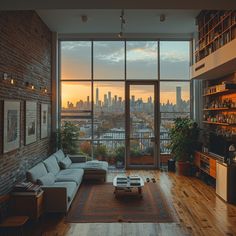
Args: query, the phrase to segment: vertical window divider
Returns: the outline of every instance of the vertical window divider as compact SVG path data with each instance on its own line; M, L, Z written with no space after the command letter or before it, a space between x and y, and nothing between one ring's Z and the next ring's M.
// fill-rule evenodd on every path
M94 42L92 39L91 44L91 134L92 132L91 139L91 151L92 159L94 159L94 65L93 67L94 63Z
M158 86L156 95L157 99L156 104L157 110L157 114L156 116L157 120L156 124L157 126L157 130L156 134L159 141L157 141L157 145L156 145L158 150L157 151L157 159L156 157L157 163L157 168L160 168L160 160L161 156L160 147L160 122L161 118L160 103L160 40L157 40L157 88Z

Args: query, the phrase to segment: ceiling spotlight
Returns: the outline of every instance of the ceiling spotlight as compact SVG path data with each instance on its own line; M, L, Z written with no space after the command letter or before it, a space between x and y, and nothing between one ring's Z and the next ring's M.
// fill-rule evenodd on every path
M163 14L161 14L160 17L160 22L164 22L166 20L166 16Z
M120 32L118 35L119 38L122 38L123 36L123 32Z
M86 15L81 15L81 20L84 24L85 23L88 21L88 16Z

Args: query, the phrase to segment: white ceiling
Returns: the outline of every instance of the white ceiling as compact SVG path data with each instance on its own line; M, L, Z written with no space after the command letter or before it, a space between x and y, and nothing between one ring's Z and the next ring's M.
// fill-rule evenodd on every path
M121 10L111 10L106 9L100 10L82 9L84 10L38 10L37 12L42 19L52 31L58 32L60 34L107 34L118 33L120 30L120 20ZM196 30L195 19L200 10L125 10L125 17L126 21L125 30L125 34L151 34L166 35L171 34L190 35ZM81 15L88 15L88 21L84 23L81 19ZM166 19L164 22L160 22L160 15L165 13Z

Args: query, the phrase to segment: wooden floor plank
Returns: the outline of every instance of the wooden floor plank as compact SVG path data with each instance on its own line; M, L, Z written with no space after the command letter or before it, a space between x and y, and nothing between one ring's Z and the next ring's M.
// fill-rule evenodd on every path
M128 170L126 174L139 174L144 180L154 178L161 187L166 198L173 206L173 211L175 212L177 219L177 223L162 223L158 224L152 223L77 223L69 224L64 222L64 216L60 220L52 221L46 219L42 220L41 224L34 228L33 235L41 235L36 232L43 231L43 235L52 236L50 235L85 236L134 236L145 236L168 235L172 236L189 235L203 236L236 235L236 206L228 204L224 202L216 196L215 189L207 185L197 178L189 177L179 176L174 173L163 172L154 170L149 171L145 170L133 171ZM110 172L107 179L110 183L118 173L118 172Z

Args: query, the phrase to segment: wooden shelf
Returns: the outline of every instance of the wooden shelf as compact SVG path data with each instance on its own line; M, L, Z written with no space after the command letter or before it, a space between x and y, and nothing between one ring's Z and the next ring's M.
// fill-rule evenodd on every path
M230 108L224 107L222 108L211 108L203 109L203 111L218 111L225 110L236 109L236 108Z
M204 94L203 93L203 97L209 96L213 95L226 93L232 90L229 89L226 89L224 90L212 93Z
M208 124L220 125L225 126L231 126L236 124L221 123L219 122L213 122L203 121L203 123Z

